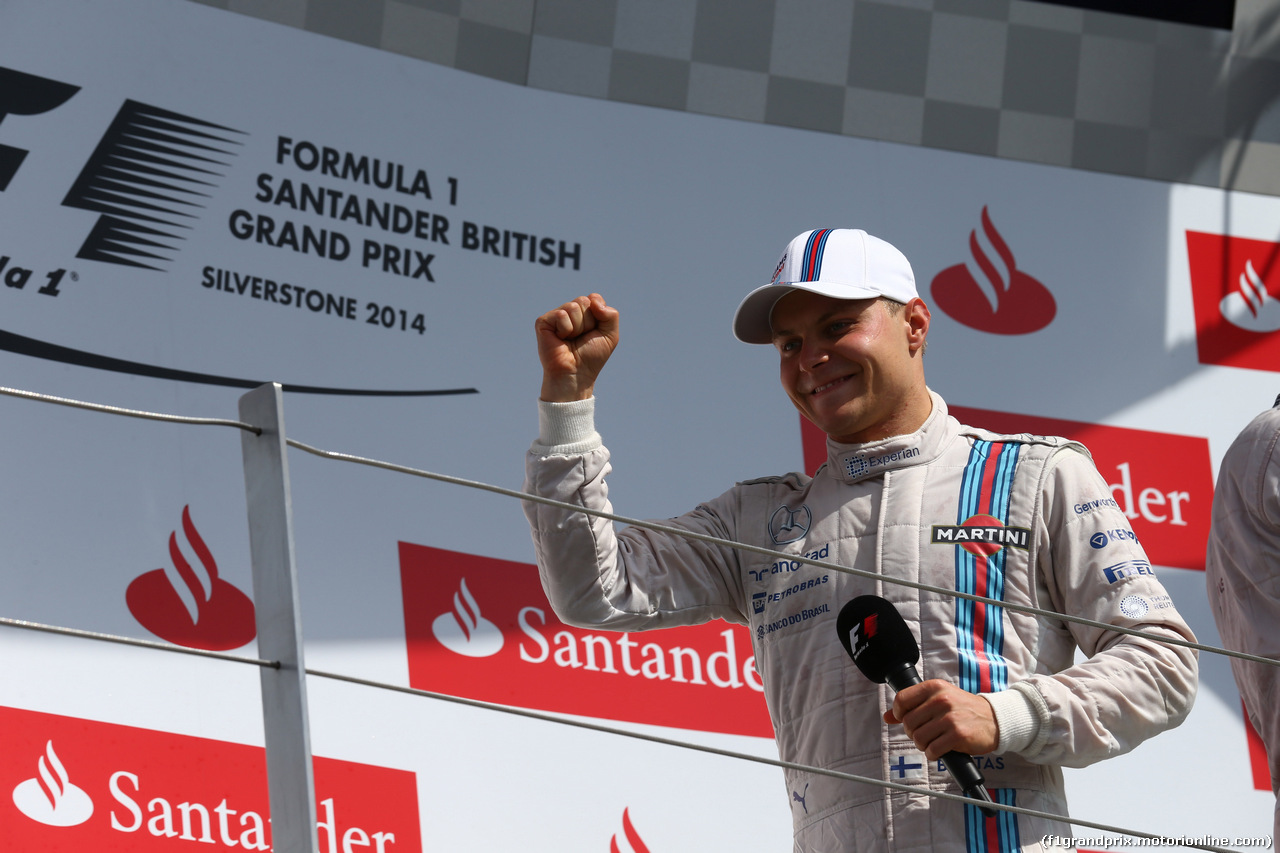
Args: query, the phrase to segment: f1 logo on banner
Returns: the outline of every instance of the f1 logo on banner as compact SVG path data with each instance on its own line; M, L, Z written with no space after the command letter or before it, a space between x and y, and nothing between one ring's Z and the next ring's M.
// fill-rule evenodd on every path
M764 737L773 737L747 629L721 622L649 632L639 640L626 633L584 631L563 624L550 609L534 566L402 542L399 546L410 684L414 688L530 709L695 730Z
M50 111L60 106L76 93L80 87L6 68L0 66L0 123L9 115L36 115ZM16 147L0 144L0 192L5 191L29 152Z

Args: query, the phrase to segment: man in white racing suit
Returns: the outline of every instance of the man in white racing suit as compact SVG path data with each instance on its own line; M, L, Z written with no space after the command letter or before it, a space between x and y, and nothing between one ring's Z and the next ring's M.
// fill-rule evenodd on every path
M828 435L828 462L811 478L798 474L747 481L666 524L782 553L771 557L631 526L620 532L598 517L526 502L543 586L559 618L572 625L634 631L722 620L748 625L781 759L797 764L903 783L921 790L911 794L801 770L785 770L797 851L1036 850L1045 835L1071 836L1068 825L1006 813L989 818L970 805L928 797L924 790L961 792L938 759L952 749L973 755L996 802L1066 815L1060 766L1082 766L1123 752L1185 718L1195 696L1196 654L1185 647L861 577L790 558L801 557L1178 638L1193 639L1084 448L1064 439L999 435L960 425L925 383L922 359L930 318L906 258L891 245L859 230L806 231L789 243L770 283L748 294L735 315L734 332L743 341L776 345L782 384L798 410ZM609 456L593 426L595 379L618 343L618 312L594 293L542 315L535 323L543 376L539 434L526 459L526 492L606 511ZM861 676L835 636L836 616L845 602L870 592L894 602L921 643L920 684L896 693ZM1074 664L1077 646L1088 659Z
M1265 657L1280 658L1280 396L1272 408L1259 414L1241 431L1224 456L1218 471L1206 557L1206 584L1213 615L1225 647ZM1273 791L1278 795L1274 819L1275 833L1280 836L1280 668L1231 657L1231 668L1250 720L1266 747Z

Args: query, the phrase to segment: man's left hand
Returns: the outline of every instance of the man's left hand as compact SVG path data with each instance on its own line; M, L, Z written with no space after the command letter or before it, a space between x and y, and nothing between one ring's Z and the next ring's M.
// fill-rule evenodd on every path
M889 724L902 724L906 733L930 760L936 760L952 750L972 755L986 754L996 749L998 742L998 728L991 705L979 695L971 694L946 681L931 679L898 692L891 709L884 714L884 721Z

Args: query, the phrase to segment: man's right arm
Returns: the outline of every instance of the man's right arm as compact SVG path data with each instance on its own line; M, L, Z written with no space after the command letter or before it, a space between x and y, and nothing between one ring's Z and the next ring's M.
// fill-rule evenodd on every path
M630 527L619 537L610 521L599 516L529 501L523 505L531 528L543 588L560 619L579 627L599 626L622 631L701 623L717 617L742 622L735 553L674 536ZM597 294L581 297L539 317L535 326L544 374L539 411L539 437L527 453L525 492L596 511L611 512L605 480L610 470L609 455L594 427L594 383L618 341L618 314ZM666 523L721 537L730 535L723 520L732 513L703 507Z

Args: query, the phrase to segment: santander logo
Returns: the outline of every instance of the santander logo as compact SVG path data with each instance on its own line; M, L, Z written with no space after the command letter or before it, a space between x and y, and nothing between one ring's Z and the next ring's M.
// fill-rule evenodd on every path
M85 791L70 782L67 771L56 753L51 740L46 743L45 754L38 759L38 777L25 780L16 786L12 794L13 802L22 813L33 820L49 826L66 827L82 824L92 816L94 809L93 802Z
M1244 271L1239 276L1237 289L1223 297L1219 305L1222 316L1236 327L1254 332L1272 332L1280 329L1280 301L1272 298L1253 265L1252 259L1246 259Z
M0 850L82 853L87 850L157 853L197 850L271 851L273 846L264 749L257 747L0 706L0 729L5 735L6 749L0 751L0 784L11 790L17 814L0 810ZM314 756L317 849L333 853L422 853L416 778L412 772ZM74 757L74 785L54 746L65 756Z
M1280 309L1280 243L1227 235L1187 231L1186 236L1196 330L1197 353L1200 363L1272 371L1280 370Z
M649 849L645 844L639 834L635 829L629 817L629 809L624 808L623 817L623 833L632 853L650 853ZM610 853L624 853L623 849L619 847L617 833L611 837L610 848Z
M452 652L470 657L488 657L500 652L504 642L503 633L497 626L482 615L478 603L467 588L466 579L461 578L458 592L453 595L454 610L439 615L432 623L432 633L439 642Z
M131 613L145 628L161 638L178 645L212 651L222 651L237 648L250 642L257 635L253 602L236 587L219 577L216 561L191 519L189 506L184 506L182 513L182 528L186 544L196 559L188 559L179 543L176 531L171 533L168 545L171 566L150 571L133 579L126 591L126 603Z
M720 733L768 737L773 734L747 628L720 622L633 634L573 627L560 621L547 603L536 566L400 541L399 546L409 681L414 688L530 709Z
M984 205L981 215L982 233L991 250L985 249L976 231L971 231L969 243L972 267L968 261L945 269L932 280L931 293L934 304L954 319L967 326L987 333L1012 335L1032 333L1048 326L1056 314L1056 303L1050 291L1038 280L1017 269L1015 258L1007 243L995 227Z

